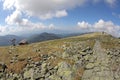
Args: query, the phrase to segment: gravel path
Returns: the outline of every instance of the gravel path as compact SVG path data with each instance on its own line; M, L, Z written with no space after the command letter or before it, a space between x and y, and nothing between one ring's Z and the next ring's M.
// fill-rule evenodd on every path
M109 61L110 61L108 56L105 52L105 50L101 48L101 47L100 43L97 39L93 49L94 51L93 55L90 60L86 66L86 69L83 75L82 80L116 80L120 80L120 74L119 76L118 74L119 77L116 79L114 78L114 74L112 70L110 68Z

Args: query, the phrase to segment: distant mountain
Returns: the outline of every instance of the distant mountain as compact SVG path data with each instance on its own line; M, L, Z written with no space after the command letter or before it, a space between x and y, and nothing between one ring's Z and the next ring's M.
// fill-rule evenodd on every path
M119 39L113 37L108 34L104 33L96 32L97 33L86 34L79 36L57 40L41 43L37 42L39 43L30 44L26 46L22 47L19 46L16 48L1 47L0 50L0 74L4 74L0 76L0 80L7 80L11 77L14 80L24 80L29 80L26 78L30 78L34 80L82 80L82 79L87 80L120 80L120 54L120 48ZM56 35L49 33L45 33L38 35L39 38L42 35ZM95 73L99 73L101 74L94 75L92 75L92 78L87 76L91 74L97 74ZM117 75L118 79L114 79ZM34 71L35 69L34 74L30 72ZM108 73L106 74L105 74L105 78L103 73ZM9 76L3 76L5 75L11 75ZM103 70L98 70L100 69L105 69ZM96 78L99 77L99 79ZM85 73L88 72L87 74ZM16 74L18 75L13 75Z
M7 35L5 36L0 36L0 46L4 46L11 45L11 41L12 39L16 39L16 43L17 45L19 41L25 38L14 35Z
M57 39L69 37L81 35L86 33L73 33L67 34L61 33L63 34L57 34L44 32L44 33L39 34L35 34L31 36L30 35L29 33L27 37L27 35L15 36L17 35L12 35L0 36L0 46L6 46L11 45L11 41L9 40L16 39L16 44L17 44L22 40L26 39L29 43L39 42L44 41ZM22 37L21 38L21 36L22 36Z
M60 39L61 37L59 35L51 33L47 33L46 32L36 35L34 35L28 38L28 42L32 43L37 42L49 40Z

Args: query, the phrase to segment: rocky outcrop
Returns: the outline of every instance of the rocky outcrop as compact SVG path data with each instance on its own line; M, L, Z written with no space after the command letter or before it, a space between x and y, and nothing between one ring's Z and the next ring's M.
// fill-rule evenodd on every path
M41 54L38 56L37 57L38 60L34 60L34 58L33 57L29 57L26 59L19 59L18 55L14 55L11 59L10 64L14 64L19 62L17 61L26 61L26 64L22 71L20 73L16 73L13 71L9 72L5 71L4 72L0 71L0 80L120 80L120 50L118 49L107 49L109 50L102 49L100 41L96 41L93 48L89 46L85 46L84 43L86 42L82 41L80 42L65 42L64 45L63 45L59 47L63 50L62 54L61 52L53 52L50 54ZM40 52L39 48L35 51Z
M82 80L120 80L120 74L119 76L120 72L118 69L118 72L114 72L111 68L112 64L111 66L111 61L112 61L116 62L112 59L108 57L110 57L109 53L110 54L111 54L109 51L107 55L105 51L105 50L101 48L101 46L99 41L96 41L96 44L95 44L93 49L94 51L93 57L91 58L94 58L94 61L90 62L86 65L86 68L84 73L82 77ZM118 68L113 67L116 69ZM119 56L119 54L116 55ZM119 66L120 67L119 65L116 66ZM115 76L116 75L118 76Z

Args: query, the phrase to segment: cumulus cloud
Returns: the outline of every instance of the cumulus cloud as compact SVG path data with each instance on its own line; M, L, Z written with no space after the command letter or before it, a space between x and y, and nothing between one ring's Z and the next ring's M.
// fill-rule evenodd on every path
M101 1L102 0L93 0L93 3L97 3Z
M14 8L14 6L15 0L0 0L4 2L3 4L3 8L6 9L10 9L10 10Z
M112 7L115 6L115 5L117 1L118 0L103 0Z
M4 32L8 30L6 27L0 25L0 32Z
M46 25L42 23L32 23L32 22L29 22L29 24L27 23L24 24L24 26L27 26L27 27L21 27L22 25L19 25L19 26L13 26L13 25L5 25L5 26L2 26L0 25L0 35L6 35L6 34L21 34L21 33L38 33L43 31L49 31L55 29L55 27L54 24ZM28 26L27 26L28 25Z
M4 26L0 26L0 33L1 31L3 35L3 33L6 34L18 32L20 33L21 32L26 32L26 30L30 32L46 30L51 30L55 29L55 28L54 24L46 25L40 22L35 22L37 23L32 22L29 20L25 18L22 18L22 14L23 14L20 10L16 9L18 10L15 10L12 14L7 16L5 20L5 22L8 24ZM63 13L66 11L61 11L63 12L59 12L57 15L58 17L61 16L67 15Z
M26 1L22 0L3 0L3 8L5 9L14 10L18 10L29 16L39 17L41 19L49 19L54 17L58 17L56 18L67 16L68 13L67 12L68 9L71 9L76 7L81 6L87 3L90 0L35 0L37 1L31 0L24 0ZM110 5L111 6L115 5L116 1L117 0L91 0L90 2L98 3L99 2L104 2Z
M120 14L118 14L114 12L112 12L112 15L115 17L120 18Z
M43 0L45 1L41 0L35 0L37 1L29 0L25 0L27 1L21 0L3 0L4 4L3 5L4 9L11 9L15 8L16 10L20 10L20 11L25 13L26 14L30 16L36 16L42 19L49 19L55 17L60 17L67 16L67 14L66 10L69 9L74 8L74 7L83 5L87 0Z
M63 17L68 15L68 12L66 12L70 9L72 9L79 6L82 6L88 2L96 2L94 3L104 2L111 6L113 6L115 5L117 0L85 0L2 0L3 2L3 8L6 10L12 10L13 12L13 13L7 16L5 20L5 21L10 27L6 26L4 27L0 27L0 31L3 32L7 31L10 32L14 32L20 30L18 31L27 30L40 30L48 28L49 29L55 29L55 26L53 24L47 25L43 24L39 22L38 23L34 23L27 19L23 18L23 16L37 17L41 19L45 19L58 18ZM84 21L80 22L79 22L76 24L80 27L78 28L81 29L92 31L101 31L103 30L110 33L118 34L119 30L119 26L115 25L113 22L109 21L99 20L99 21L93 24L89 24L89 23ZM17 27L14 27L15 25ZM13 27L11 27L12 25Z
M8 25L13 26L25 27L29 27L30 29L34 29L34 28L38 29L42 29L47 27L43 24L39 22L40 23L34 23L28 20L29 19L22 18L22 13L19 11L17 10L15 11L10 15L6 17L8 18L5 19L5 21Z
M8 16L7 17L5 20L6 23L11 25L14 24L18 24L22 23L21 14L21 12L17 10L13 12L14 13Z
M50 19L54 17L58 18L63 17L68 15L69 14L65 11L67 10L59 10L55 12L49 12L45 14L41 15L38 15L40 19L46 20L44 19ZM30 15L29 14L29 16L30 16Z
M117 37L120 36L120 26L116 25L111 21L105 21L101 19L99 21L93 24L89 24L88 22L81 21L83 22L78 22L77 25L80 30L86 30L88 32L92 32L90 31L95 32L93 31L97 32L99 31L99 32L103 31L111 34Z
M117 2L117 0L93 0L94 5L95 4L101 2L103 2L107 4L111 7L115 7Z
M83 22L78 22L77 24L79 28L84 29L89 29L91 25L92 24L87 23L89 22L81 21Z
M53 29L51 30L55 29L55 28L54 24L50 24L49 27L49 29Z
M56 13L56 17L60 18L59 17L67 16L68 15L66 11L67 10L63 10L61 11L57 11Z

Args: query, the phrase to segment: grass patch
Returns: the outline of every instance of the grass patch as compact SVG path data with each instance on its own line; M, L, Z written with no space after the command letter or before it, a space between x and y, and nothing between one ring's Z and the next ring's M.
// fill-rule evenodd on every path
M89 47L93 48L96 39L100 40L102 42L101 44L103 48L113 48L118 47L119 49L120 45L119 43L120 39L118 39L114 38L109 35L104 34L104 35L100 33L90 33L92 34L87 34L79 36L66 38L62 39L53 40L47 41L36 43L31 44L27 45L18 46L12 47L14 46L0 47L0 62L5 62L3 63L7 64L7 65L9 69L7 70L11 71L11 70L15 72L20 72L20 69L21 71L23 67L27 64L25 60L29 57L31 57L35 62L41 60L41 58L37 56L39 56L41 54L50 54L56 52L64 53L63 52L65 51L61 48L59 47L63 46L66 42L70 43L69 42L75 43L73 42L77 43L81 42L85 43L83 45L87 47L87 46L91 46ZM54 66L58 64L59 62L64 61L65 61L71 64L71 65L74 64L74 61L68 59L64 59L56 57L58 58L49 60L53 65ZM18 62L13 64L14 63L10 64L10 60L16 55L18 55L18 60L19 60ZM67 44L66 47L68 47L71 45Z

